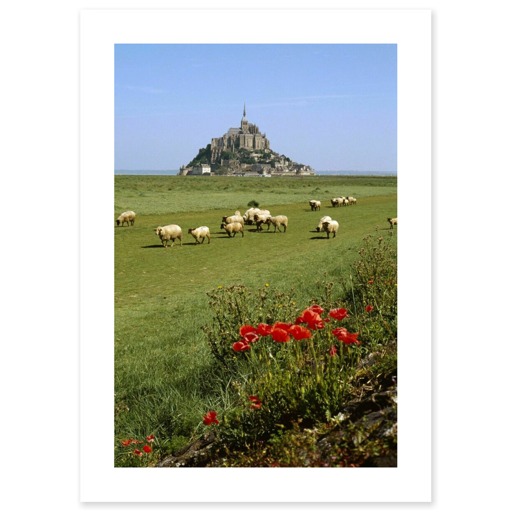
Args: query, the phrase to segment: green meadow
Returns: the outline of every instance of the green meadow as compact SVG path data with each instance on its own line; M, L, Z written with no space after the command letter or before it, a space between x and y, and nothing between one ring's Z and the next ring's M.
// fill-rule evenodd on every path
M348 280L363 240L368 235L384 236L396 243L396 230L390 230L386 219L397 215L397 177L367 177L335 176L251 178L232 177L127 176L115 176L115 199L112 223L115 242L115 433L116 466L133 465L120 447L122 440L155 436L154 452L162 457L183 447L202 432L204 411L229 409L231 398L225 382L218 374L203 328L212 323L213 313L209 305L208 292L242 284L250 290L267 289L289 293L299 309L323 297L326 282ZM246 225L244 235L230 238L220 227L222 217L238 210L243 214L252 200L275 215L286 215L290 221L286 233L274 231L274 227L257 232L254 226ZM164 248L153 229L168 224L178 224L183 230L182 245ZM340 223L336 238L315 231L319 219L327 214ZM196 244L187 229L207 225L212 235L211 243ZM117 216L125 210L134 210L137 215L134 226L114 227ZM357 197L357 205L333 208L330 203L331 197L350 196ZM311 211L308 202L311 198L322 201L321 211ZM288 304L275 304L275 308L288 308Z

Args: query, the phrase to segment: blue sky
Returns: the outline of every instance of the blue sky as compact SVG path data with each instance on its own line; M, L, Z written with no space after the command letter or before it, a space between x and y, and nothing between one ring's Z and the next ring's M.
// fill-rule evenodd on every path
M197 44L141 45L130 44L115 46L115 170L176 170L193 159L199 149L211 142L212 137L221 137L230 127L239 127L245 102L248 121L256 124L269 139L271 149L300 163L310 165L316 170L343 170L385 172L397 172L397 57L395 45L255 44Z

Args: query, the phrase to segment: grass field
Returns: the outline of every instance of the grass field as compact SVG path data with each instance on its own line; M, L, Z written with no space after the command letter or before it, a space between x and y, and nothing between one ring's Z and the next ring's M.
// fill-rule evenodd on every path
M229 398L211 372L212 358L202 328L211 321L207 291L239 283L255 290L266 285L275 290L293 290L294 299L305 306L322 293L322 283L327 279L341 280L347 278L363 238L368 234L391 235L386 219L397 215L396 177L317 177L260 179L256 178L151 176L116 176L113 221L124 210L134 210L137 214L134 227L114 227L115 251L115 359L116 450L122 439L156 435L161 454L183 447L201 426L202 414L209 408L222 408ZM229 238L220 227L222 216L247 209L249 201L256 201L274 215L283 214L290 218L287 233L274 233L272 228L257 233L254 226L246 226L244 237ZM156 225L179 224L183 230L183 244L164 249L154 231ZM322 215L329 215L341 223L337 238L327 239L325 233L316 233L315 228ZM201 225L208 225L212 234L211 242L197 245L187 230ZM356 206L331 208L331 197L353 195L358 201ZM322 209L312 213L308 204L309 198L322 200ZM125 465L119 452L115 464Z

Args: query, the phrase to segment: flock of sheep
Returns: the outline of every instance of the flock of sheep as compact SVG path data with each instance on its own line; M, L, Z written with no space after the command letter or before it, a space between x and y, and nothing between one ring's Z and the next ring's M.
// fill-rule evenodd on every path
M244 225L255 225L257 231L262 231L264 225L267 225L267 231L274 225L274 232L286 232L288 225L288 217L284 215L271 216L270 211L252 207L242 215L240 211L236 211L233 215L223 217L221 222L220 229L224 229L229 238L235 237L238 232L244 238ZM163 247L167 248L170 241L172 247L177 240L182 245L183 230L177 223L164 226L159 226L155 229L155 233L161 240ZM329 216L322 216L316 228L316 232L325 232L327 237L335 237L340 224ZM196 228L189 228L188 233L195 239L196 244L203 243L207 239L209 244L211 240L210 228L206 226L201 226ZM132 211L125 211L117 219L117 226L134 225L136 214ZM348 206L357 204L357 200L353 197L339 197L331 199L331 207ZM312 212L321 209L321 201L311 199L309 203ZM397 218L387 218L391 230L397 223Z

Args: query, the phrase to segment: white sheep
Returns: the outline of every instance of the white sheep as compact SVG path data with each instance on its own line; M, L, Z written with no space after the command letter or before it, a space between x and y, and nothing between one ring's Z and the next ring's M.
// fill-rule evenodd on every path
M196 244L200 243L204 243L204 241L207 237L208 241L208 245L210 242L210 231L208 227L206 226L199 226L201 227L193 228L188 229L188 233L192 235L195 239L196 240Z
M182 230L180 226L173 224L169 225L163 226L158 226L155 230L155 232L160 238L164 247L167 248L168 241L170 240L172 241L171 246L172 247L177 239L180 241L180 245L182 245Z
M269 214L264 213L254 214L254 223L255 221L257 227L257 231L262 231L262 226L263 224L267 224L267 231L268 231L270 227L270 222L269 224L268 219L270 219L271 215Z
M348 202L349 205L353 205L357 204L357 199L354 197L350 196L347 198Z
M335 220L331 220L329 221L325 221L322 225L322 230L326 232L327 236L328 239L331 233L332 235L333 233L333 238L336 237L336 234L339 228L339 223Z
M390 225L390 229L392 229L394 228L392 227L397 225L397 218L389 218L387 219Z
M237 233L241 233L241 236L244 237L244 224L238 222L234 222L232 223L226 224L223 226L225 230L229 237L234 237Z
M254 220L254 216L257 215L264 215L262 214L270 215L270 212L267 210L263 210L258 208L254 208L254 207L247 210L242 217L243 217L244 222L250 225L251 225L255 222Z
M279 231L281 231L279 227L282 226L284 230L284 232L286 232L288 224L288 217L284 215L278 215L276 216L272 216L268 218L267 219L266 223L270 226L271 223L274 227L274 232Z
M316 228L316 231L319 232L322 230L323 223L326 222L330 221L332 220L330 216L324 216L320 219L319 223Z
M238 222L242 224L244 224L244 220L242 216L241 215L237 215L235 211L235 214L230 216L223 216L220 228L223 229L225 224L228 224L234 222Z
M338 207L344 204L344 198L342 197L338 197L331 199L331 203L333 207Z
M129 225L134 225L135 218L136 216L135 212L131 211L126 211L122 213L121 213L117 219L117 226L121 225L122 226L123 226L125 222Z
M309 203L312 212L313 211L320 210L321 204L322 203L318 200L310 200Z

